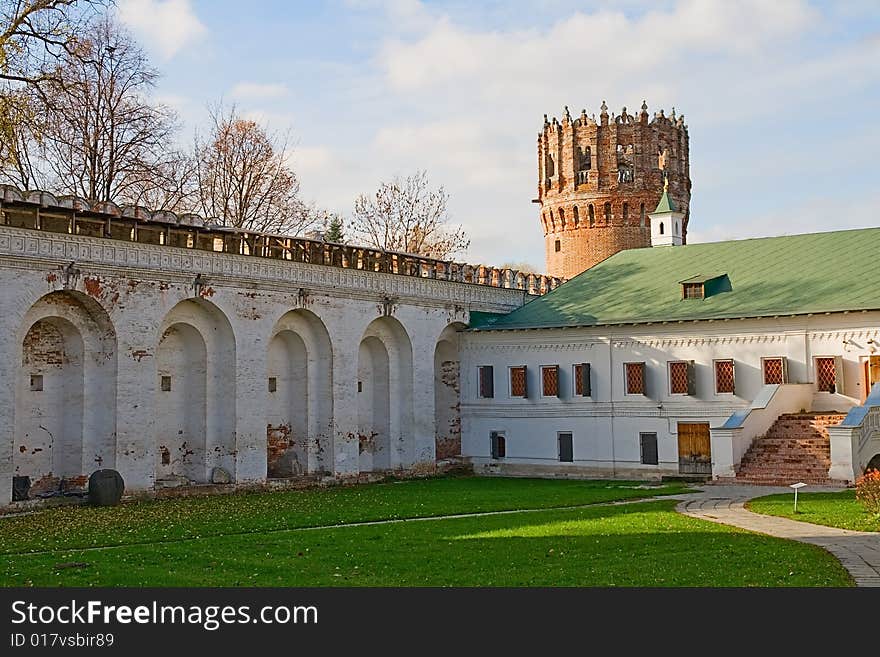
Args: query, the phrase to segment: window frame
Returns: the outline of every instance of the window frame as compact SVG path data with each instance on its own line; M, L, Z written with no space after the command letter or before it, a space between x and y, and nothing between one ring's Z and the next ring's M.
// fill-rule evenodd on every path
M659 439L658 432L654 431L649 431L641 432L640 430L639 435L640 457L640 465L659 466ZM645 462L644 455L644 446L643 437L646 436L654 436L654 453L656 457L656 462L650 463Z
M490 444L490 453L489 455L491 460L503 460L507 458L506 434L506 430L492 430L489 432ZM500 437L502 449L501 450L497 450L498 443L496 442ZM501 455L498 455L498 451L500 451Z
M477 399L494 399L494 365L479 365L477 368ZM483 373L484 368L489 368L491 371L491 381L490 385L492 394L484 396L483 381Z
M561 367L557 364L551 364L547 365L539 365L540 390L542 399L547 398L545 399L561 398L561 378L560 373ZM553 369L555 368L556 372L556 394L546 394L544 384L544 369Z
M563 430L561 431L557 431L557 461L561 463L572 463L575 461L574 456L574 432L570 430ZM571 439L571 460L562 460L561 439L562 435L568 435Z
M647 397L647 363L644 361L628 361L623 363L624 385L624 396ZM642 371L642 392L630 392L629 387L628 365L641 365Z
M706 298L705 293L705 283L682 283L682 300L701 300ZM689 295L687 290L699 290L699 295Z
M836 394L845 395L845 367L843 357L835 355L822 355L813 357L813 369L814 373L816 390L819 392L824 392L828 394ZM834 392L827 390L823 390L819 385L819 360L827 360L832 360L834 367Z
M592 399L592 368L591 363L586 362L572 364L572 398L585 397ZM579 393L577 390L578 384L581 378L577 370L580 367L584 367L587 369L586 376L586 386L585 390Z
M684 364L686 372L686 385L689 381L690 375L690 370L693 365L693 361L683 360L669 360L667 364L668 394L671 396L681 397L679 396L692 396L689 384L686 388L685 392L675 392L673 389L673 385L672 366L675 364Z
M508 397L512 399L528 399L528 367L525 365L512 365L508 367ZM514 395L513 390L513 369L522 369L524 381L523 384L523 395Z
M734 358L720 358L718 359L713 359L713 383L715 395L725 395L736 396L736 362ZM718 386L718 363L727 362L731 363L732 369L732 375L733 383L731 391L719 391Z
M779 385L788 383L787 364L787 360L785 356L767 356L761 358L762 385ZM765 363L769 361L773 361L777 360L781 362L781 366L782 380L780 384L769 384L766 379L766 374Z

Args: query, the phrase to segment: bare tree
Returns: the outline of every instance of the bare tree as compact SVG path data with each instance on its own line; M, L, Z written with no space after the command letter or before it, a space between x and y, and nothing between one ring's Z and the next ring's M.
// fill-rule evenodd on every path
M425 171L420 171L403 179L396 178L390 182L381 182L374 196L361 195L356 199L349 231L355 240L374 247L417 254L440 259L446 259L467 249L470 242L462 226L455 227L448 224L447 205L449 197L442 186L435 189L431 187Z
M234 105L226 111L220 104L210 111L211 122L209 135L204 139L197 135L195 152L198 189L198 209L206 217L216 218L224 225L258 231L297 235L321 223L315 211L299 198L300 185L295 173L286 163L289 152L287 136L272 133L255 121L241 117Z
M112 0L0 0L0 80L32 86L45 96L43 84L50 81L57 82L57 64L62 59L76 56L80 39L95 12L112 4Z
M176 117L168 107L151 103L145 96L155 84L158 74L150 65L144 52L124 29L105 16L90 28L88 38L77 41L72 56L64 55L55 79L48 79L44 87L53 97L53 106L47 115L43 132L44 145L42 154L55 180L54 184L59 191L83 196L90 199L138 203L144 188L152 188L162 177L156 174L169 166L179 155L170 145L176 127Z
M500 265L501 270L506 268L517 271L523 274L535 274L540 273L531 264L524 261L517 262L513 261L509 261Z

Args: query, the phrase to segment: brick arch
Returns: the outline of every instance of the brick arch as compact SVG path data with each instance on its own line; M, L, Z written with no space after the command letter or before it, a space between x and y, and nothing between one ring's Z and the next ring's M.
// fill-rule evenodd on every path
M276 321L268 342L267 377L267 476L272 477L287 477L316 472L327 473L333 469L333 445L332 344L326 326L316 314L306 309L295 309L287 312Z
M436 342L434 353L434 419L436 459L440 460L461 455L461 425L459 404L460 400L460 360L459 333L468 327L463 323L455 322L447 326L441 333Z
M379 471L398 468L410 461L415 451L413 431L413 354L412 343L404 326L394 317L381 317L372 321L366 328L359 343L358 362L358 431L360 446L360 471Z
M55 291L40 297L25 313L17 334L21 367L14 382L13 433L13 464L15 475L31 477L34 492L66 488L83 488L92 471L103 468L116 468L116 416L117 338L113 324L104 308L95 300L78 291Z
M163 318L157 342L156 355L156 480L172 483L205 483L211 481L221 467L231 476L235 477L236 431L236 348L234 332L228 318L218 306L201 298L190 298L178 302Z

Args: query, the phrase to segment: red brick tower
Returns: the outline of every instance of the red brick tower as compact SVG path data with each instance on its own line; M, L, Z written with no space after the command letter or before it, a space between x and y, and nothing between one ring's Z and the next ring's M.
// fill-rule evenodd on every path
M623 249L651 246L650 218L663 192L665 174L669 181L668 193L678 209L685 214L682 235L686 243L690 193L688 132L683 115L677 117L674 109L668 118L662 110L650 119L644 102L638 117L628 114L624 107L620 115L609 114L604 100L598 122L583 111L579 117L572 119L566 106L563 121L545 119L543 129L538 138L538 163L539 181L537 202L541 207L541 221L546 246L546 272L550 275L569 279Z

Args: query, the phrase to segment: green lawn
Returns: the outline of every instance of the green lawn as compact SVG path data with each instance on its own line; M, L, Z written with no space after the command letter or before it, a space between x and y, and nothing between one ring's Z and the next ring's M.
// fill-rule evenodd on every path
M880 531L880 518L870 515L856 499L854 489L836 492L804 493L798 495L798 514L793 513L793 495L789 494L770 495L752 500L747 504L748 508L757 513L786 517L805 522L861 531Z
M313 490L281 491L133 502L114 507L63 506L20 517L0 519L0 554L166 541L240 533L250 533L358 522L530 508L562 507L677 493L686 489L682 484L648 485L643 482L558 480L505 478L448 477Z
M654 494L634 483L465 478L416 481L326 490L226 496L130 504L111 509L59 508L33 515L0 520L0 536L5 554L0 564L0 584L35 586L414 586L850 586L850 576L830 554L811 546L763 536L677 514L674 500L556 510L547 507L592 503ZM487 516L423 520L315 529L316 525L370 520L410 518L510 508L535 508L540 510Z

